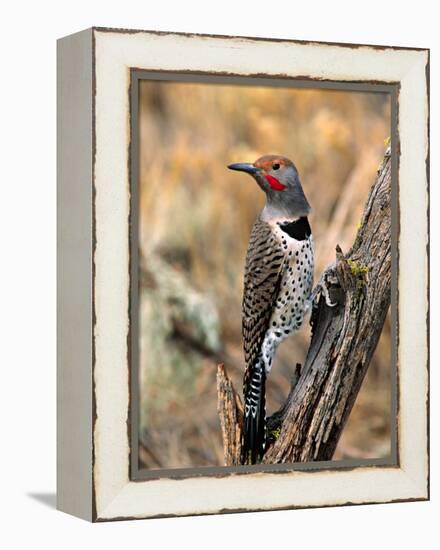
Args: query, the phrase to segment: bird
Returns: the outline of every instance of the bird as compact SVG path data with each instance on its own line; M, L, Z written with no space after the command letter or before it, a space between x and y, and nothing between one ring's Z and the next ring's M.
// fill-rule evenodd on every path
M314 246L312 233L308 218L311 209L303 190L297 168L291 160L281 155L264 155L252 163L230 163L227 168L251 175L267 197L264 207L257 217L251 231L245 262L242 308L242 329L245 370L243 381L244 413L240 458L241 464L257 464L263 458L267 438L265 384L272 367L276 351L280 343L301 327L311 302L314 272Z

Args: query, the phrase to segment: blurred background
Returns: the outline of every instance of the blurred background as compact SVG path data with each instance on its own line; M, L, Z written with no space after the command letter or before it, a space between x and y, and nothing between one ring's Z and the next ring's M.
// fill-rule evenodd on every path
M223 361L236 387L241 394L244 365L241 346L241 305L244 262L249 234L255 218L264 205L264 196L251 177L227 170L226 165L232 162L252 162L263 154L276 153L292 158L298 169L305 193L312 207L310 219L316 246L315 283L327 264L334 261L336 243L346 252L353 242L367 196L383 156L390 131L390 102L388 94L321 90L151 81L141 81L139 110L140 154L140 468L174 468L224 465L222 443L217 411L216 365ZM390 454L390 326L388 318L369 370L337 449L334 458L380 458ZM282 405L288 393L295 364L304 362L310 336L308 320L297 335L290 337L281 345L267 384L267 411L269 415Z

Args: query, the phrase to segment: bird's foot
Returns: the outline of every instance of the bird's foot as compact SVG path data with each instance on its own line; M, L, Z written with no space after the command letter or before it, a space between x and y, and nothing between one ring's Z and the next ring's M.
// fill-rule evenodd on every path
M311 306L312 305L317 302L319 295L323 295L327 306L334 307L339 304L336 302L332 302L331 298L330 298L327 278L327 274L329 270L327 270L322 274L318 283L313 290L310 299ZM330 270L334 267L331 265Z

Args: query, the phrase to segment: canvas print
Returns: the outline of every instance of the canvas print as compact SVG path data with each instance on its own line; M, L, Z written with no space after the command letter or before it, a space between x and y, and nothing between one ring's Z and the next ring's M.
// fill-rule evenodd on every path
M138 127L138 311L138 466L142 470L174 469L329 461L337 462L386 460L392 456L394 436L393 395L396 373L392 358L393 331L390 284L391 228L389 219L390 175L391 98L389 93L271 85L153 80L146 78L139 83Z

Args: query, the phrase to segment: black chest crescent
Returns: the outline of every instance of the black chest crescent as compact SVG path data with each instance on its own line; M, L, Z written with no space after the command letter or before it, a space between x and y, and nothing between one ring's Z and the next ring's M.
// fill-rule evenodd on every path
M278 224L280 228L292 238L298 241L302 241L307 239L311 234L311 229L307 217L302 217L297 220L290 222L284 222Z

